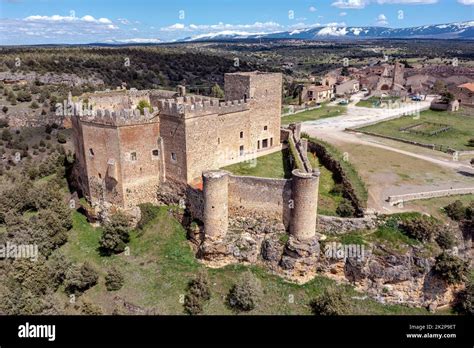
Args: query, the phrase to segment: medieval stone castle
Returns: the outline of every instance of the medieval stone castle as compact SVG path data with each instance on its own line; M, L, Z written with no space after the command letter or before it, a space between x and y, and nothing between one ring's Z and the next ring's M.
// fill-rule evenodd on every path
M299 127L281 130L282 76L278 73L240 72L225 75L225 101L198 95L187 95L184 87L180 86L177 92L161 90L121 90L83 95L82 100L94 111L86 116L79 113L72 120L76 158L76 178L78 189L93 206L106 204L128 210L142 203L157 202L158 193L165 187L187 187L186 204L193 217L203 222L206 240L219 243L225 240L229 226L242 216L250 216L268 221L272 229L280 225L283 232L288 231L297 240L313 240L316 234L317 198L320 173L312 170L306 156L307 142L300 138ZM298 162L304 164L293 171L293 179L276 179L235 176L219 169L228 165L256 158L282 149L283 143L291 142L297 150ZM142 112L139 105L146 105Z

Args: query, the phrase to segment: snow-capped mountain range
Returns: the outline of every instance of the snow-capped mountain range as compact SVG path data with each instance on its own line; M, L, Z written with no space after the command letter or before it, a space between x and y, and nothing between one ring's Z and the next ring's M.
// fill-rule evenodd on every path
M202 34L178 40L182 42L197 41L243 40L248 39L297 39L304 40L345 39L361 39L382 38L393 39L397 38L408 39L422 38L445 39L474 39L474 21L422 26L406 28L393 28L369 26L365 27L357 27L343 26L335 24L326 25L288 31L269 33L251 33L235 31L227 31Z

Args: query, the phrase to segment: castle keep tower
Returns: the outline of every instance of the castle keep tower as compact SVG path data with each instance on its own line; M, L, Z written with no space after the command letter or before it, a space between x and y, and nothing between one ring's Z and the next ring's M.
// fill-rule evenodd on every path
M157 111L150 112L146 108L143 115L139 111L126 109L121 111L99 110L94 110L91 115L79 115L73 116L73 130L75 139L76 169L77 184L82 193L92 204L96 204L105 202L125 208L130 208L141 203L156 201L156 191L163 178L163 164L162 157L163 151L160 141L159 121L157 117Z
M206 238L213 240L223 239L227 233L228 225L228 172L224 171L209 171L204 173L203 174L203 185L204 207L204 211L203 213Z
M290 233L299 240L309 239L315 236L317 215L317 210L319 183L319 172L307 173L295 168L292 173L292 198L294 206L293 206L290 223Z

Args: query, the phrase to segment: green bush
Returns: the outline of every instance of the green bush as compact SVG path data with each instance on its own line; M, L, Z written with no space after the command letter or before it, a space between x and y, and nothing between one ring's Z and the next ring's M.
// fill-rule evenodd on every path
M124 277L122 273L118 270L115 268L111 268L107 273L105 277L105 281L106 289L109 291L116 291L123 287L124 281Z
M190 280L188 284L187 293L184 300L184 308L185 312L191 315L202 314L204 302L210 300L211 294L209 284L209 280L206 273L200 272L194 279Z
M101 252L105 255L109 255L122 252L125 250L126 243L128 243L130 239L130 233L129 220L128 216L121 212L117 212L116 214L112 215L109 221L104 224L103 233L101 238L99 242Z
M59 143L63 144L67 142L67 140L66 136L62 133L58 133L57 135L57 139L58 143Z
M66 273L64 283L66 292L72 294L82 293L83 292L97 284L98 278L98 274L87 261L80 265L74 265L69 268Z
M355 210L350 201L346 199L343 199L339 204L336 210L336 212L339 216L344 217L353 217L355 213Z
M455 246L456 240L454 236L454 232L450 229L446 228L447 229L441 229L435 239L436 243L443 249L445 250L453 248Z
M2 132L1 139L4 141L8 142L12 140L13 139L13 135L11 133L8 129L4 129Z
M326 288L322 294L314 299L310 302L310 306L313 314L318 315L332 316L341 315L345 315L350 314L351 302L341 289L334 286Z
M465 289L459 292L456 297L456 304L454 307L455 311L461 314L474 315L474 284L472 281L467 283Z
M402 231L410 237L422 242L429 242L434 240L435 236L437 236L439 231L441 227L438 222L434 219L426 216L420 216L402 222L400 228L401 226Z
M460 200L456 200L456 201L444 207L444 209L447 215L452 219L456 221L459 221L465 218L466 213L466 209L465 208Z
M141 213L140 219L137 225L137 229L139 230L143 230L145 226L157 216L159 209L158 207L150 203L143 203L145 204L140 204L139 206Z
M256 308L262 297L263 293L260 280L255 277L251 272L246 272L239 278L237 282L230 290L227 298L227 302L230 307L236 311L250 311Z
M145 111L145 108L149 108L148 109L151 113L152 109L151 106L149 102L145 100L140 100L137 106L137 109L141 111L139 112L143 115Z
M435 264L433 268L434 272L441 278L449 284L456 284L461 282L465 280L468 274L468 263L459 258L444 252L436 257Z

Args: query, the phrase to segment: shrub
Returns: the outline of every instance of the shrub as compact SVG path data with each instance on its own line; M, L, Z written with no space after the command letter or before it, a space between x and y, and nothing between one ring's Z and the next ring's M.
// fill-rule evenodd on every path
M73 264L67 259L65 255L59 252L55 252L49 259L49 279L50 277L52 288L57 289L64 281L68 270Z
M65 286L66 293L81 293L92 287L97 284L98 278L98 274L91 266L88 262L85 262L81 265L75 265L69 268L66 273L64 282Z
M471 147L474 147L474 138L472 138L468 140L468 144L467 145Z
M8 120L6 119L0 119L0 128L5 128L9 126Z
M148 108L151 112L151 107L148 101L144 100L140 100L137 106L137 109L141 111L139 112L143 115L145 111L145 108Z
M242 275L234 286L230 290L227 299L228 305L233 309L237 311L250 311L254 309L258 304L263 294L260 281L250 272L247 272Z
M401 227L402 231L410 237L422 242L428 242L433 241L434 237L438 234L440 227L435 219L424 216L416 217L402 222Z
M123 285L124 281L124 277L122 273L118 270L115 268L111 268L105 277L105 281L106 287L108 291L115 291L120 289Z
M21 102L30 102L32 99L31 93L30 93L26 91L21 91L23 90L17 92L16 99Z
M344 191L344 188L342 184L335 184L333 188L331 189L330 193L336 195L342 195Z
M454 231L450 229L446 228L447 229L441 229L435 239L436 243L444 250L453 248L455 245L456 240L455 239L453 235Z
M339 216L344 217L350 217L354 216L355 212L355 210L350 201L346 199L343 199L339 204L336 210L336 212Z
M444 207L444 209L447 215L452 219L456 221L459 221L465 218L465 212L466 214L465 208L460 200L456 200L456 201Z
M58 143L59 143L63 144L67 142L67 140L66 136L62 133L58 133L57 135L57 139Z
M194 279L190 280L188 284L187 293L184 300L184 309L186 313L193 315L197 314L202 313L203 307L203 303L209 300L211 296L209 285L209 280L206 273L200 272Z
M434 272L440 277L445 280L449 284L456 284L462 282L466 277L468 273L468 263L455 256L443 252L443 253L436 257L435 264L433 268Z
M83 301L83 303L81 307L81 312L86 315L102 315L103 313L102 309L101 307L97 305L87 301Z
M345 315L350 313L350 307L351 303L342 290L334 286L326 288L322 294L314 299L310 302L310 306L313 314L318 315L334 316L337 315Z
M3 112L6 113L7 113L9 109L8 108L7 106L3 106L2 109Z
M455 311L462 314L474 315L474 283L469 281L466 285L465 289L459 292L456 297L456 304L454 307Z
M30 104L30 108L33 109L38 109L39 107L38 103L35 101L34 101Z
M137 229L139 230L143 230L145 226L157 216L158 210L159 208L150 203L143 203L145 204L140 204L139 206L141 213L140 219L137 225Z
M129 218L124 214L120 212L115 213L106 224L105 222L102 236L99 243L102 253L106 255L110 255L114 253L119 253L124 251L126 243L128 243L130 239L130 235Z
M4 129L2 132L1 139L4 141L8 142L12 140L13 136L9 130L8 129Z
M49 134L47 134L45 138L47 140L51 140L51 135Z

